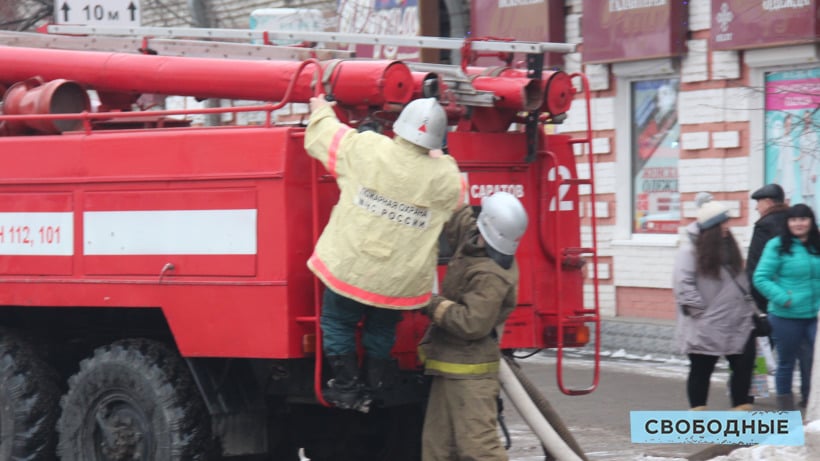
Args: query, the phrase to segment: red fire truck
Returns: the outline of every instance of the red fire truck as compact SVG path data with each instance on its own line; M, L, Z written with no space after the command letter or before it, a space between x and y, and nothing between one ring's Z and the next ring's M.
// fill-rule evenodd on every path
M322 288L305 264L339 194L333 178L303 150L305 116L276 117L282 108L297 107L319 92L334 96L339 117L352 126L388 132L402 106L417 97L436 96L452 122L446 149L456 158L469 187L469 203L478 207L483 196L504 189L522 200L532 221L517 255L521 271L519 306L506 323L502 349L558 348L559 385L567 393L584 393L594 388L569 389L560 377L561 348L583 346L598 329L597 283L584 304L584 282L596 262L592 180L579 178L575 150L589 152L590 131L583 140L546 132L562 121L574 99L590 108L588 93L577 95L572 82L584 82L583 76L542 70L544 52L571 52L572 45L411 37L376 37L302 33L297 39L311 42L386 43L461 51L462 66L347 59L349 53L325 49L269 46L271 39L294 37L287 33L197 29L156 29L119 31L51 26L51 34L0 34L0 172L0 459L126 460L299 459L300 448L313 460L417 460L426 387L415 349L427 322L418 312L405 313L394 350L396 383L376 398L379 403L368 415L329 408L322 399L323 369L318 321ZM159 95L263 102L254 105L170 110L149 106ZM473 68L469 62L482 53L508 55L525 52L526 67ZM230 122L220 127L191 122L193 117L215 115ZM263 113L255 124L237 124L238 114ZM593 230L587 246L582 245L582 222ZM228 43L228 39L260 39L261 45ZM446 265L447 253L440 254L440 273Z

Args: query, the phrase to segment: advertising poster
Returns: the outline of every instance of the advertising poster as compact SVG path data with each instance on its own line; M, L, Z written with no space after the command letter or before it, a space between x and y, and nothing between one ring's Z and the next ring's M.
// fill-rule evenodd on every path
M633 83L632 100L632 148L633 206L634 214L633 233L677 233L681 218L678 179L679 143L679 127L677 109L679 79L660 79Z
M796 70L768 73L766 79L765 177L766 183L778 183L783 187L787 201L791 204L805 203L818 211L818 172L820 164L818 160L820 144L818 140L818 127L820 127L820 68Z

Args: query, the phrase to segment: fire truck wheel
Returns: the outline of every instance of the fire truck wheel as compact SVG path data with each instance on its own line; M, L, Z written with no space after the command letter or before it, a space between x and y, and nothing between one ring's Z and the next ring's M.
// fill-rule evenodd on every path
M60 393L55 372L33 352L33 348L19 337L5 329L0 329L0 460L21 459L36 461L53 460L55 456L56 437L54 430L58 415L58 404Z
M62 400L62 413L58 425L59 440L58 451L64 461L133 461L208 460L213 452L209 417L184 362L176 352L159 342L145 339L129 339L96 349L93 356L81 362L79 372L69 379L69 390Z

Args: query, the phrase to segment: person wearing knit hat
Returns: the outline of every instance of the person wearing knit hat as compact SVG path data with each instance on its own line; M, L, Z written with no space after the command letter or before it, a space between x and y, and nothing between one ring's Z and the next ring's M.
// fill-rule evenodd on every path
M705 191L701 191L696 194L694 201L697 210L699 210L703 205L712 201L714 197L711 193ZM685 227L685 235L688 236L689 240L694 241L696 240L700 230L699 226L697 221L693 221Z
M695 197L695 204L698 209L706 203L713 201L713 195L708 192L703 191L697 193Z
M755 357L755 339L753 335L752 312L745 299L743 290L749 291L748 279L743 271L743 259L738 245L729 229L729 210L722 202L708 201L698 209L696 222L698 231L692 240L681 246L676 257L673 275L673 288L678 309L676 339L681 352L688 355L690 362L687 391L690 408L701 411L706 408L711 376L718 359L723 356L728 360L732 374L730 389L732 408L740 410L751 410L753 401L749 394Z
M697 216L698 227L702 230L709 229L722 223L728 221L729 217L728 213L729 211L726 206L718 202L713 202L711 201L706 203L698 209Z

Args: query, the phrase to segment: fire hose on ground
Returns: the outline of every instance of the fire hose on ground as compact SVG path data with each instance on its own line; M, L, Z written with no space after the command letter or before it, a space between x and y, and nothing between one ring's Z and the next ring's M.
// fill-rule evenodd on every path
M558 461L588 461L579 445L550 404L526 376L517 364L510 357L504 356L500 363L500 369L499 378L503 389L519 413L541 442L547 455L547 459L554 459Z

